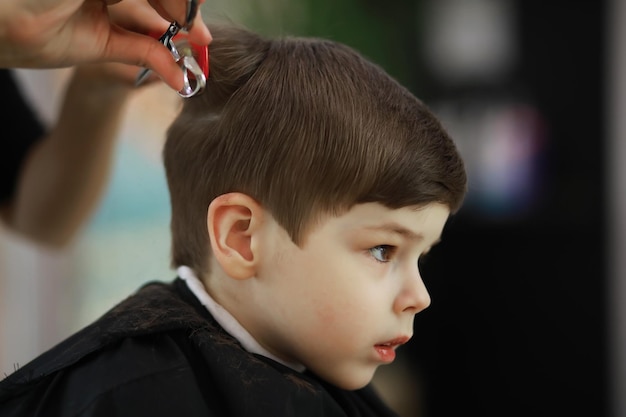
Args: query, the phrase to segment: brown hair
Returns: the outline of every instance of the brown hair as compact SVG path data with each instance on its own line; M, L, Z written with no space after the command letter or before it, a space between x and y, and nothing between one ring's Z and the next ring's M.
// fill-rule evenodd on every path
M453 213L459 209L466 191L466 176L463 162L454 144L438 120L424 104L377 66L346 45L324 39L289 37L268 39L241 28L215 25L212 29L213 41L210 47L210 76L203 94L185 101L181 112L168 130L164 159L172 206L172 266L187 265L202 274L207 271L210 250L206 224L207 209L212 200L225 192L242 192L256 199L286 229L296 244L300 243L309 225L322 214L338 214L359 203L378 202L390 208L439 202L447 205Z

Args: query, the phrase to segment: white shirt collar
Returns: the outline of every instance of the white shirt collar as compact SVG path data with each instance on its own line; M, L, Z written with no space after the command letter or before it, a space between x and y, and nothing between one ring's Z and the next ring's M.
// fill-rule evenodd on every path
M303 372L306 368L302 365L285 361L277 357L262 347L244 327L224 308L215 301L209 294L202 283L196 276L193 270L186 266L181 266L177 268L177 275L185 281L189 289L206 308L219 324L232 336L239 341L246 350L272 359L282 364L299 372Z

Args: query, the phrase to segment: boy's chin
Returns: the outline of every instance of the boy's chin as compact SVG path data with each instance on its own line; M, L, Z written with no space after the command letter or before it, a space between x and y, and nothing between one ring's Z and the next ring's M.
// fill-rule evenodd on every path
M373 379L376 368L375 368L370 372L368 371L354 372L350 375L345 375L327 374L322 377L324 380L341 389L351 391L363 388L369 384Z

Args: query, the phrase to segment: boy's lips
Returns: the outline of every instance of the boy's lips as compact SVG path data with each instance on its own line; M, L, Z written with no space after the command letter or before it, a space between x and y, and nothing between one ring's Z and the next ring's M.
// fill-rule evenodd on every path
M393 362L396 356L395 349L399 346L406 343L411 338L407 336L401 336L385 342L376 344L374 347L381 361L388 363Z

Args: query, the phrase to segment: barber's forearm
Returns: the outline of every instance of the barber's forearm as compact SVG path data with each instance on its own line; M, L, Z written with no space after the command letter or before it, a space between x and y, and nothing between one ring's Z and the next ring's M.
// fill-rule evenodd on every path
M17 198L12 213L12 226L20 233L38 242L52 246L62 246L70 242L91 215L98 203L109 178L116 141L132 87L120 84L102 82L87 72L78 71L70 81L58 121L48 137L39 143L29 157L19 185Z

